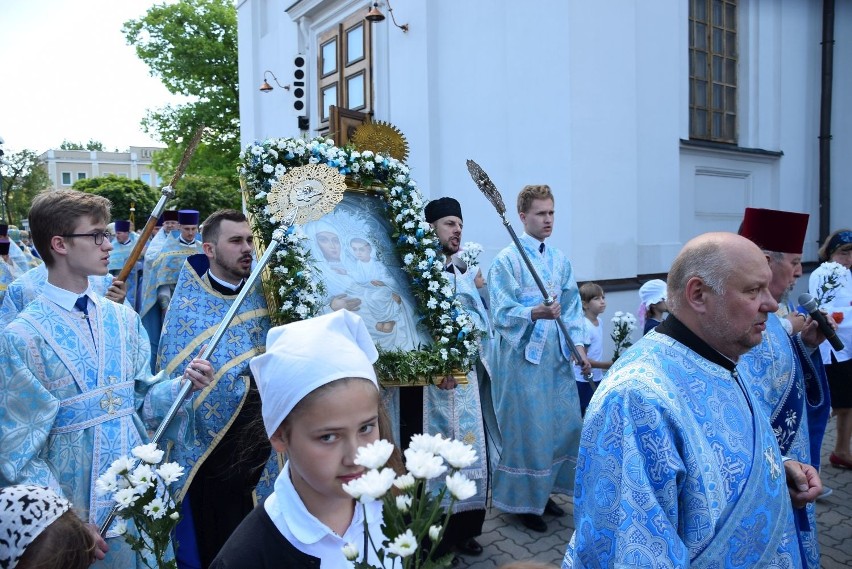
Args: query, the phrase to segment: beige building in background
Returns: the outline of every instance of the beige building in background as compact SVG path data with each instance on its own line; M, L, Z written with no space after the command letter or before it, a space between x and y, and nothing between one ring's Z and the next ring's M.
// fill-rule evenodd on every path
M128 152L117 152L78 150L48 150L39 156L55 188L70 188L77 180L110 175L140 180L156 188L161 185L161 179L152 167L152 158L154 153L164 149L159 147L130 147Z

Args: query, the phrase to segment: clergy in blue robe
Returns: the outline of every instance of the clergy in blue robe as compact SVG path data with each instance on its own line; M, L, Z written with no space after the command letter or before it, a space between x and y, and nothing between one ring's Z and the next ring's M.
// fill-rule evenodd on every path
M672 315L619 358L592 397L583 428L574 498L575 530L562 567L803 567L792 510L814 500L822 488L815 468L793 460L784 462L767 417L746 383L737 359L760 342L767 318L779 306L768 290L771 273L761 250L746 239L730 233L711 233L694 238L681 250L668 275L668 305Z
M164 317L180 272L187 257L194 254L202 253L201 242L197 238L198 219L199 213L194 210L181 210L178 212L180 219L180 229L168 235L155 259L151 262L150 271L146 267L143 273L143 281L140 314L149 337L152 358L151 363L152 371L156 371L156 358Z
M93 293L87 277L106 274L111 243L104 237L111 203L106 198L71 190L49 190L38 195L31 206L30 221L35 243L44 254L49 274L40 294L0 333L0 485L35 484L50 487L73 504L95 528L104 523L113 505L110 496L99 496L95 482L118 457L129 456L133 448L148 441L147 430L156 427L180 391L181 378L152 377L148 370L147 339L136 312ZM121 569L141 567L142 561L113 527L106 532L107 542L98 547L95 556L106 557L94 566ZM213 369L208 362L195 358L183 374L199 389L213 381ZM182 410L183 420L174 421L166 434L167 439L179 440L178 432L191 432L189 400Z
M183 502L184 518L178 527L177 540L183 544L196 542L200 567L208 566L235 529L255 505L254 492L260 480L259 498L271 493L280 468L278 455L272 451L262 427L259 394L248 369L248 360L263 352L270 321L266 303L259 280L245 297L221 341L209 358L217 372L212 384L196 396L193 404L197 437L187 445L173 447L168 458L184 466L187 474L178 496ZM253 235L244 215L236 210L219 210L205 220L203 238L205 254L191 255L185 262L178 279L166 317L159 347L158 366L168 373L183 369L192 357L208 343L237 297L251 271ZM193 567L195 563L185 550L178 550L179 567Z
M519 237L522 245L549 293L557 301L550 305L543 304L542 294L514 243L501 251L493 261L488 278L493 325L496 332L491 378L493 399L503 449L493 475L493 504L503 511L519 514L525 525L537 531L544 531L547 525L540 517L545 510L554 506L549 497L552 492L569 493L573 487L576 459L582 422L569 345L573 341L584 358L581 300L570 262L561 251L544 242L552 233L554 215L552 194L548 186L526 186L518 198L518 210L526 232ZM563 319L571 337L564 338L555 318ZM584 369L589 370L588 362L584 360Z
M828 384L818 347L825 339L814 321L794 312L787 320L775 314L769 314L762 342L743 356L740 361L744 380L769 418L782 455L819 467L819 453L830 410ZM758 208L747 208L739 232L760 247L766 255L772 275L769 287L770 293L780 304L784 303L802 272L801 258L808 220L808 214ZM805 510L795 511L796 527L803 558L810 569L821 567L814 504L808 504Z
M9 251L10 241L7 239L0 239L0 301L2 301L8 287L20 273L17 267L12 262L9 257Z
M120 273L130 256L135 246L138 239L137 234L130 232L130 221L126 220L115 220L115 235L112 240L113 250L110 255L109 267L109 272L116 276ZM140 274L140 270L137 262L132 269L126 280L127 286L127 299L130 305L134 310L138 310L137 298L138 292L138 283Z

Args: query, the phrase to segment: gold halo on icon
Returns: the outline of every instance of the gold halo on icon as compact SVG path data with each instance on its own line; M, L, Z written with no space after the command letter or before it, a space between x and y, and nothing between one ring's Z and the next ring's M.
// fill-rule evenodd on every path
M289 211L295 208L299 211L294 222L300 225L318 219L332 210L341 200L346 187L345 178L336 168L323 164L310 164L292 168L274 182L268 196L268 201L271 209L270 218L276 223L280 223Z
M401 131L390 123L382 121L364 123L357 127L350 138L350 142L360 151L369 150L376 153L390 156L403 163L407 160L409 152L408 143Z

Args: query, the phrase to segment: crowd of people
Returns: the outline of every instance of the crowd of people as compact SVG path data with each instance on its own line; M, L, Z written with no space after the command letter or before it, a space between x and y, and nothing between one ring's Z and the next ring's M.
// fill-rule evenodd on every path
M664 280L650 279L639 287L641 338L614 361L604 355L606 293L598 283L577 283L571 263L549 240L554 227L556 199L547 185L530 185L516 196L522 235L497 254L485 276L460 256L464 221L460 202L448 196L428 201L423 214L441 245L437 258L456 297L478 330L479 356L461 384L451 376L426 387L389 388L380 384L373 366L379 354L374 336L396 320L360 318L357 305L332 307L324 315L273 328L260 281L243 291L256 263L252 229L241 211L219 210L201 222L197 210L166 211L138 263L128 260L139 239L128 220L111 221L108 200L73 190L47 190L32 201L28 233L0 226L0 567L143 567L152 560L104 523L114 504L95 489L97 480L115 460L148 441L187 381L192 388L164 435L166 455L187 473L174 490L181 509L172 551L179 568L350 567L343 550L370 529L372 536L382 532L382 502L361 509L341 487L365 473L353 460L357 449L384 437L404 449L422 432L470 443L478 457L465 471L477 491L455 504L436 554L483 555L480 537L488 503L536 533L547 531L549 517L567 515L552 495L573 495L575 533L567 537L563 567L669 566L737 566L820 567L814 501L825 491L819 478L821 444L832 407L837 418L837 443L830 456L831 466L852 469L852 332L852 230L835 231L827 238L808 288L829 318L813 319L788 298L799 276L808 215L747 207L739 232L701 234L685 244ZM239 294L242 301L220 347L200 357ZM349 240L360 267L376 262L369 238ZM360 559L375 566L398 567L400 562L365 551ZM824 340L835 331L846 347L837 349ZM329 264L329 246L314 243ZM392 417L384 406L394 388ZM115 279L132 264L127 280ZM316 239L333 231L316 229Z

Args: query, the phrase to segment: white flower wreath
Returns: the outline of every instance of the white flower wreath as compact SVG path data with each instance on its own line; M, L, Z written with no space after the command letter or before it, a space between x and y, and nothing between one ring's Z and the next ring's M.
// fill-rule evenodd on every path
M258 229L268 244L276 225L269 219L267 195L276 179L292 168L309 164L324 164L335 168L357 186L380 189L393 231L391 237L410 281L410 289L417 302L419 312L435 344L412 352L383 352L376 366L384 381L407 383L424 378L439 378L456 371L467 372L473 364L477 349L476 332L472 321L458 300L438 258L440 244L433 230L424 218L422 197L405 164L393 158L369 151L359 151L351 147L336 147L331 139L318 138L314 139L277 138L249 145L241 153L240 173L247 186L246 203ZM278 324L315 316L320 309L324 291L303 233L296 229L288 233L288 239L271 262L272 275L279 302L279 311L271 316Z

